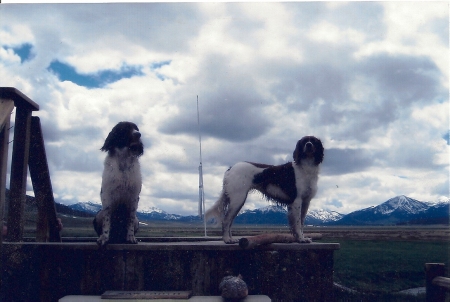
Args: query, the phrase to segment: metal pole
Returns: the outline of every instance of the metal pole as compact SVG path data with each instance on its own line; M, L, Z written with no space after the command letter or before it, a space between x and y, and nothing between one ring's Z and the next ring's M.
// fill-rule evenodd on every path
M197 115L198 127L199 137L200 155L199 176L199 214L201 218L203 215L204 227L204 235L206 238L207 234L206 228L205 209L205 203L204 194L203 181L202 160L201 139L201 131L200 124L199 113L198 94L197 97Z

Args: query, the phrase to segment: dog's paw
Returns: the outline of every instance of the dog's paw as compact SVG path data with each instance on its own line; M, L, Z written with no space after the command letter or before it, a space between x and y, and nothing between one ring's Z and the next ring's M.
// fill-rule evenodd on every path
M304 238L299 238L298 242L301 243L312 243L312 238L306 237L302 237Z
M235 244L239 242L239 240L231 238L225 238L223 239L224 243L229 244Z
M137 244L138 242L134 235L128 235L126 241L127 243L132 244Z
M104 234L102 234L97 240L97 244L100 246L104 246L108 243L109 239L109 236L107 236Z

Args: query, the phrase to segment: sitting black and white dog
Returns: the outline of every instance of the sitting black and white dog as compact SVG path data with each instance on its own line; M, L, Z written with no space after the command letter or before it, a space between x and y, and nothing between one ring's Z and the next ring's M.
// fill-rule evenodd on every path
M119 122L111 131L107 137L103 146L100 150L107 152L105 160L100 195L103 209L99 211L93 221L94 228L99 237L97 243L102 246L108 243L137 243L135 236L139 226L139 223L136 215L142 183L139 158L143 153L143 145L141 141L141 134L138 128L134 123L128 122Z
M223 239L224 243L235 243L239 240L233 239L231 233L231 225L245 202L249 191L254 190L260 191L268 200L287 206L288 210L288 218L291 231L298 243L311 242L310 238L304 237L303 226L310 202L317 192L319 165L323 161L324 149L321 141L313 136L306 136L299 140L293 153L294 162L289 162L285 164L276 166L249 162L241 162L234 165L225 172L222 192L218 200L205 214L207 221L213 218L222 223Z

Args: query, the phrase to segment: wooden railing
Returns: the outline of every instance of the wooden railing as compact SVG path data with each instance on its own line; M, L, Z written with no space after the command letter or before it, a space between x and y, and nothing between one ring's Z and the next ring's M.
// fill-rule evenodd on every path
M15 88L9 87L0 87L0 130L0 173L0 217L3 217L3 211L5 203L7 165L10 116L14 107L16 108L15 115L13 149L10 176L10 187L7 223L7 240L11 242L18 242L23 240L24 222L24 209L26 194L27 171L29 170L38 209L38 216L36 240L40 242L49 241L61 241L57 221L52 188L49 173L42 132L39 117L32 116L32 111L39 111L39 105Z
M426 287L426 302L444 302L446 298L446 292L450 292L450 278L445 278L445 267L444 263L425 263Z

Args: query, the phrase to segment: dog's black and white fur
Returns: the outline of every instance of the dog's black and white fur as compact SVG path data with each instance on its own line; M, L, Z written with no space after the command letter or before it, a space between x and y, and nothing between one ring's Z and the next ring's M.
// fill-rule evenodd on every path
M287 205L288 211L288 218L291 231L298 242L311 242L310 238L304 237L303 230L304 222L310 202L317 192L319 165L323 161L324 149L321 141L313 136L306 136L299 140L293 153L294 161L278 166L246 162L237 163L226 171L224 176L222 193L217 201L205 214L207 221L213 218L222 223L223 239L224 243L236 243L231 234L231 225L245 202L249 191L254 190L260 191L266 198L279 204Z
M135 236L139 226L139 223L136 215L142 183L139 158L143 153L144 148L141 139L141 134L138 128L134 123L128 122L119 122L111 131L107 137L103 146L100 150L108 152L104 162L104 166L100 196L102 204L102 210L98 212L93 222L96 231L99 237L97 243L102 246L108 243L137 243Z

